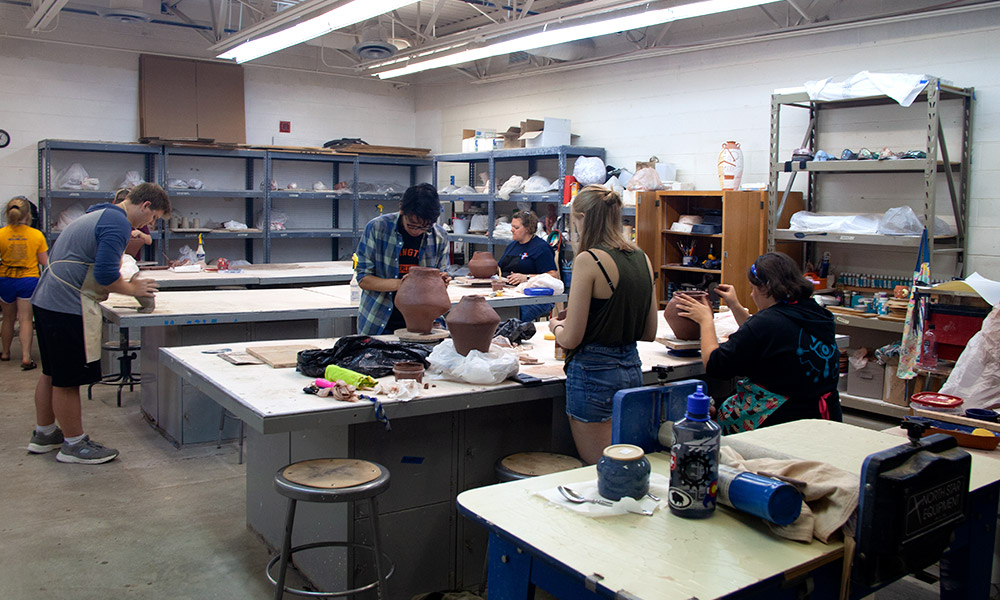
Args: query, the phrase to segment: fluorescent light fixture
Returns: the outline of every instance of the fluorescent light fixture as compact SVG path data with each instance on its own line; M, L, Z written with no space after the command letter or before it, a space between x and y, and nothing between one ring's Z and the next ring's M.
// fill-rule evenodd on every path
M412 63L407 66L377 73L378 78L386 79L520 51L524 51L584 39L680 20L746 8L776 2L781 0L705 0L671 8L647 11L585 24L549 30L419 62Z
M283 30L252 40L247 41L221 54L216 58L233 59L238 63L243 63L321 36L338 29L373 18L385 13L416 2L419 0L354 0L315 17Z

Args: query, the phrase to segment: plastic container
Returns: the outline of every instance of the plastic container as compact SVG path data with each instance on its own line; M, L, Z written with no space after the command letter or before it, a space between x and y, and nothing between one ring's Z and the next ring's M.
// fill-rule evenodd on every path
M206 261L206 254L203 245L202 234L199 234L198 239L198 246L196 252L195 251L196 262L204 265Z
M721 430L717 424L709 419L708 413L710 398L703 393L703 388L700 384L694 394L688 395L686 417L674 423L671 457L670 490L668 494L669 507L673 514L686 518L706 518L714 514L719 470L718 461Z
M736 509L756 516L779 525L787 525L795 521L801 513L802 496L795 487L783 481L726 466L719 465L718 502Z
M355 253L352 258L353 264L353 269L352 278L350 284L350 300L351 304L356 304L360 303L361 291L356 272L358 260L357 254Z
M918 408L951 414L962 414L961 406L964 401L962 398L937 392L920 392L913 394L910 398L911 406Z
M978 408L970 408L965 410L965 416L969 418L991 422L998 422L998 416L995 410Z

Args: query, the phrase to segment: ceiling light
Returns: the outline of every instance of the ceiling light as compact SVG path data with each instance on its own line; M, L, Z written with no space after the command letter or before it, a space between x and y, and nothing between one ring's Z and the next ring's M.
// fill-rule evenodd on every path
M376 73L379 78L386 79L520 51L524 51L584 39L675 21L751 7L776 2L780 0L705 0L671 8L646 11L585 24L548 30L423 61L409 64L404 67Z
M373 18L385 13L416 2L417 0L354 0L315 17L283 30L252 40L247 41L219 55L220 59L233 59L238 63L243 63L260 57L307 41L344 27Z

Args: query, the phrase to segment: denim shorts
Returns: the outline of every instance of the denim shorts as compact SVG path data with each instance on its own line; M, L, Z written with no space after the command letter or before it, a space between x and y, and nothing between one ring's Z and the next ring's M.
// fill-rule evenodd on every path
M567 366L566 393L566 413L577 421L586 422L606 422L612 418L612 398L618 390L642 386L641 363L635 343L624 346L605 346L594 344L587 344L575 354Z

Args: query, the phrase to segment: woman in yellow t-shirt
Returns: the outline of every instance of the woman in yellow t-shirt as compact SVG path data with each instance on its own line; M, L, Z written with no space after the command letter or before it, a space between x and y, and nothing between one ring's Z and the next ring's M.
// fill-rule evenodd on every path
M26 198L18 196L10 200L4 211L7 226L0 229L0 304L3 319L0 325L0 337L2 341L2 352L0 361L9 361L11 357L11 346L14 334L14 321L19 319L22 358L21 363L22 370L34 369L37 365L31 358L31 346L33 335L32 309L30 299L40 277L40 267L48 264L48 247L43 233L29 226L31 219L30 207Z

